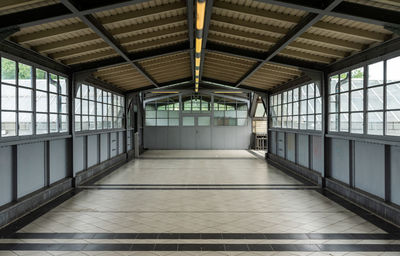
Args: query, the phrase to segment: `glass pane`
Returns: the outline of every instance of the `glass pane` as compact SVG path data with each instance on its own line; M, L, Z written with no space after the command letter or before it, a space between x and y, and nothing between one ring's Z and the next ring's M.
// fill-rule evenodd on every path
M94 130L96 129L96 125L95 116L89 116L89 130Z
M103 117L101 116L96 116L96 128L97 130L101 130L102 128L102 123Z
M348 132L349 130L349 115L348 113L342 114L344 113L340 114L340 131L343 132Z
M321 129L322 131L322 116L320 115L316 115L315 118L316 118L315 123L315 129L320 131Z
M57 113L58 111L58 96L57 94L49 93L49 98L50 112L52 112Z
M88 116L82 116L82 131L90 129L89 128L89 123L88 123L89 121Z
M237 111L237 117L240 118L247 118L247 111Z
M36 91L36 111L39 112L47 112L48 110L48 103L47 92Z
M57 75L53 74L50 73L49 78L49 91L57 93L58 91L58 79Z
M96 113L95 106L95 102L91 101L89 101L89 115L95 115Z
M247 124L247 119L239 118L237 120L237 126L246 126Z
M313 99L309 99L307 103L307 112L308 110L307 114L314 114L315 112L314 106L315 102L314 104L315 100Z
M294 90L293 88L293 101L298 101L299 99L299 88L295 88Z
M84 84L81 85L82 99L88 99L88 86Z
M19 108L19 110L26 111L32 111L32 91L31 89L19 88L18 98L19 98L18 102Z
M81 116L79 115L75 115L75 131L81 131Z
M82 100L82 113L83 115L87 115L88 113L88 104L89 104L87 100Z
M287 118L287 128L292 128L292 118L293 117L289 116Z
M368 122L367 133L373 135L383 135L383 112L371 112L373 113L368 113Z
M300 101L300 114L307 114L307 101Z
M351 113L350 118L351 122L350 125L350 129L351 133L354 133L363 134L363 113Z
M293 115L298 115L299 113L299 103L298 102L294 102L293 105Z
M67 79L64 77L59 76L59 83L60 89L60 93L64 95L67 95Z
M383 87L381 86L382 87L377 87L368 89L367 93L368 97L368 110L379 110L383 109Z
M315 113L319 114L322 113L322 103L321 98L316 98L315 103Z
M157 111L157 118L168 118L168 111L162 110L161 111Z
M172 118L168 119L168 125L171 126L179 126L179 119L175 118L170 119Z
M285 92L287 91L283 92L283 103L287 103L287 92Z
M364 87L364 69L362 66L361 68L355 69L351 71L351 90L360 89Z
M294 116L292 117L293 129L298 129L299 125L299 117L298 116Z
M315 124L314 115L308 115L307 118L307 129L312 130L316 129L315 128Z
M307 85L303 85L305 86L300 87L300 98L302 99L306 99L307 97Z
M18 83L21 86L30 87L31 89L32 85L32 67L28 65L21 63L19 63Z
M168 126L168 119L157 119L157 126Z
M94 101L95 99L95 88L92 86L88 86L89 100L90 100Z
M183 123L182 121L183 126L194 126L194 117L190 116L184 116L182 119Z
M152 118L146 118L145 121L146 126L155 126L156 124L156 119Z
M289 116L291 116L293 112L293 104L291 103L289 103L287 108L287 112Z
M198 119L198 126L210 126L210 117L208 116L199 116Z
M387 105L387 109L400 109L400 83L395 84L387 85ZM400 68L398 72L400 73Z
M56 114L50 114L50 133L58 132L58 115Z
M347 71L346 73L342 73L340 76L340 91L343 92L348 91L349 89L349 74Z
M103 98L102 90L100 89L96 89L96 101L98 102L102 102Z
M333 76L332 75L329 79L329 94L331 94L338 93L339 91L338 84L339 80L339 76L337 75Z
M337 95L331 95L333 96L329 96L329 112L331 113L338 112L339 110L339 96Z
M2 84L1 87L1 106L2 110L16 110L16 87L12 86L7 86L9 85Z
M400 111L389 111L387 112L386 123L386 135L395 136L400 136Z
M338 121L339 115L337 114L330 114L329 117L329 131L338 131L338 129L339 119Z
M39 69L36 69L36 89L47 91L47 72L43 70Z
M18 114L19 132L19 136L30 135L34 134L33 133L33 130L32 125L33 127L32 118L32 113L20 113Z
M283 104L282 107L282 115L285 116L287 115L287 104Z
M2 137L15 136L16 134L16 113L14 112L4 112L3 110L1 117L1 135Z
M278 94L277 97L277 105L281 104L282 94Z
M46 114L36 114L36 134L44 134L48 133L48 115Z
M60 101L61 99L60 106L60 113L62 113L66 114L68 112L67 105L68 107L67 103L68 105L67 101L67 97L65 96L60 96Z
M292 92L292 90L290 90L286 93L288 93L288 101L289 103L293 101Z
M96 111L96 115L100 116L104 115L102 114L103 108L102 103L97 103Z
M386 62L387 68L386 66L387 72L387 83L396 82L396 81L400 81L400 74L399 70L400 66L400 56L398 57L387 60L387 64Z
M307 116L303 115L305 116L300 116L300 129L306 129L307 127Z
M287 128L287 117L285 116L283 117L282 118L282 128Z
M340 96L340 112L348 112L349 110L349 93L341 93Z
M382 84L384 79L383 61L369 65L368 68L368 86L372 86Z
M308 85L308 98L314 98L315 96L315 85L316 84L312 83Z
M363 111L363 106L364 102L363 97L364 91L362 90L357 90L359 91L355 91L351 92L351 111Z
M15 84L16 84L16 62L2 57L1 60L1 81L6 83Z
M320 89L320 84L315 84L315 97L320 97L321 96Z

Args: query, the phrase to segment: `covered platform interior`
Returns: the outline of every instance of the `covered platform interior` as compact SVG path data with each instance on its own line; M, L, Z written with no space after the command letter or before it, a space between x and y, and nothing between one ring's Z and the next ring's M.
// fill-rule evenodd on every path
M396 0L120 0L109 1L70 0L2 0L0 6L0 255L46 255L161 256L196 255L255 256L259 255L392 256L400 254L400 2Z

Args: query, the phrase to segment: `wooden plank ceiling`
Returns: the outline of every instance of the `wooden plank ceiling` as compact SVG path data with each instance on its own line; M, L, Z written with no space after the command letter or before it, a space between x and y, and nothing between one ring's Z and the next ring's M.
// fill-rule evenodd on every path
M162 86L177 80L193 81L190 42L189 37L188 20L195 19L195 15L188 12L189 1L177 0L151 0L129 5L129 1L116 1L128 3L114 8L102 9L89 14L104 30L103 36L78 15L22 27L7 39L73 68L97 65L93 71L94 76L126 91L154 86ZM274 1L228 0L213 0L209 22L207 42L223 50L210 50L206 47L201 79L217 81L233 86L244 86L261 90L266 90L279 86L304 74L304 67L297 63L310 63L323 67L346 57L393 38L394 34L383 26L335 16L324 16L277 52L276 56L287 59L290 63L280 63L276 61L263 61L265 57L295 29L309 14L306 9L289 7L282 4L268 4ZM0 2L0 20L29 10L34 11L39 8L69 3L63 0L5 0ZM393 0L345 0L344 2L400 13L400 4ZM130 56L142 56L137 60L121 60L111 64L107 61L124 56L104 38L108 37ZM171 49L171 52L164 52L148 58L145 53L156 52L160 49ZM188 44L187 50L174 51L173 46ZM232 50L224 51L224 47Z

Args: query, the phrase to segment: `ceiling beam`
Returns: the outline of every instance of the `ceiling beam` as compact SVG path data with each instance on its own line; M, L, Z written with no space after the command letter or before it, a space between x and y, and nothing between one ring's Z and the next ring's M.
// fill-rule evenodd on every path
M207 43L208 35L210 24L211 18L214 2L214 0L207 0L206 2L206 6L203 31L202 43L202 47L200 64L199 81L203 80L202 79L202 77L204 66L205 51Z
M129 58L135 63L141 61L173 54L185 52L189 52L188 46L188 42L185 42L174 45L164 47L145 51L134 53L129 54ZM102 60L85 63L81 64L71 65L72 70L76 72L82 72L92 70L90 71L95 71L102 68L117 66L124 64L126 60L120 56L119 57L115 57Z
M259 62L246 74L238 81L235 87L238 87L244 82L258 70L267 62L273 59L277 55L291 43L312 26L321 20L324 16L324 14L318 14L310 13L300 20L300 22L290 30L288 34L287 34L268 50L267 57L263 61ZM323 9L326 11L330 11L344 0L333 0Z
M4 15L0 16L0 29L8 28L16 26L21 28L43 24L59 20L77 17L80 15L86 15L107 10L115 9L121 7L140 3L145 2L150 0L115 0L110 3L112 1L86 1L79 4L79 11L77 8L77 12L73 12L62 3L45 6Z
M356 21L383 26L393 27L400 28L400 12L366 5L355 3L343 1L332 10L328 11L321 6L320 2L315 1L303 0L255 0L260 2L282 6L290 8L299 9L307 12L343 18Z
M194 51L194 7L193 0L186 0L187 4L187 15L188 35L189 39L190 55L190 61L191 67L192 78L193 82L195 78L195 74Z

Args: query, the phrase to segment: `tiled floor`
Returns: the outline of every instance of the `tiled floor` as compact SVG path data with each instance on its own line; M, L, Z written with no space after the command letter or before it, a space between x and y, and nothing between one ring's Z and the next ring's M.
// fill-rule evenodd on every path
M387 236L387 232L322 195L316 187L301 182L269 165L265 161L246 151L148 151L138 160L130 162L96 183L85 187L81 192L21 229L18 233L0 241L0 255L171 255L328 255L400 255L400 241L397 236ZM19 246L7 251L11 245ZM394 252L385 252L385 250L397 250Z

